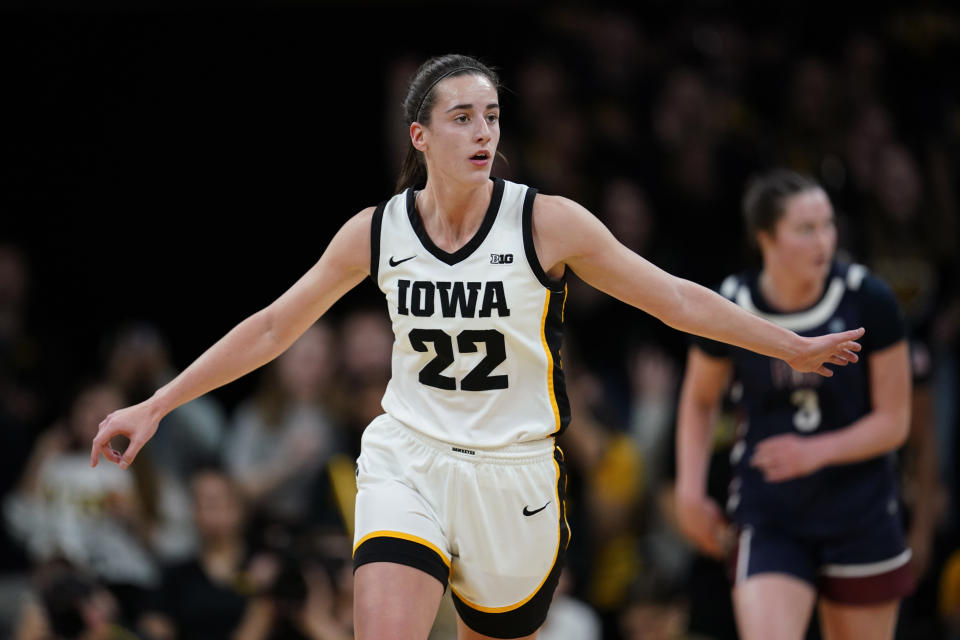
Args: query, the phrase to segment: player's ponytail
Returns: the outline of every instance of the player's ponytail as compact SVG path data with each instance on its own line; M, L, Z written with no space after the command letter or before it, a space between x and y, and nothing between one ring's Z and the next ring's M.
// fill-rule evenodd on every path
M449 54L432 58L421 65L410 82L407 95L403 103L404 116L407 127L415 121L427 127L430 123L430 114L436 102L435 88L443 79L470 74L485 76L499 92L499 78L489 67L472 57L454 54ZM426 183L427 175L426 163L422 153L413 147L412 142L408 141L408 149L396 185L396 194L410 187L422 186Z

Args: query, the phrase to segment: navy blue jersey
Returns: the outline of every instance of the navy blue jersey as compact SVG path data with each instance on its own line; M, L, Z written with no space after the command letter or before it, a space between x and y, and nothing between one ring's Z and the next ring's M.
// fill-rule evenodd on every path
M856 463L826 467L806 477L779 483L768 483L750 463L757 442L772 436L787 433L812 435L846 427L871 411L868 358L871 354L891 346L906 337L902 314L890 289L861 265L834 263L827 278L822 297L807 310L780 314L771 309L759 291L757 271L728 277L721 286L720 293L743 308L806 337L865 326L860 363L834 368L834 376L828 379L816 374L796 372L781 360L762 356L747 350L700 338L694 343L710 356L730 358L734 365L734 379L743 419L738 441L730 457L737 474L731 486L728 507L738 523L774 526L805 535L832 535L864 527L881 513L897 509L897 473L894 453Z

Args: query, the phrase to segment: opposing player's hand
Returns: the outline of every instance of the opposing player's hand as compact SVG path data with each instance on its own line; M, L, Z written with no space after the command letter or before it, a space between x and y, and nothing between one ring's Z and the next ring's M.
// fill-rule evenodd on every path
M819 469L822 465L820 457L814 444L813 439L792 434L783 434L764 439L758 443L749 464L762 472L767 482L781 482L808 475Z
M864 335L865 330L861 327L853 330L809 338L803 338L806 347L794 357L785 361L793 368L802 372L814 372L826 377L831 377L834 373L824 365L831 364L839 366L845 366L850 363L856 363L859 359L858 353L861 349L861 345L855 341Z
M140 450L154 434L158 427L159 419L148 403L145 402L112 412L100 423L97 436L93 439L91 454L91 467L97 467L100 453L107 459L125 469L131 464ZM116 450L110 440L119 435L127 437L130 443L123 452Z
M682 533L705 554L721 560L729 554L734 542L734 527L724 516L719 505L712 499L704 495L692 496L678 493L676 495L676 516Z

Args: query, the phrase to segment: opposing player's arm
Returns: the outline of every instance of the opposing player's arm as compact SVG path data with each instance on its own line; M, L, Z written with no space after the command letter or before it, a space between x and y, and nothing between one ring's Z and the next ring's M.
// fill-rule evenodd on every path
M727 550L728 525L721 509L707 494L707 477L716 421L723 394L729 383L733 366L729 359L710 356L695 346L690 349L678 407L676 445L677 478L675 490L677 518L682 532L704 552L720 558Z
M678 404L676 461L677 465L677 493L703 494L706 488L707 472L714 430L723 394L729 383L733 366L729 359L710 356L694 345L689 350L686 369Z
M871 412L846 428L817 436L827 464L839 464L865 460L898 448L904 444L908 436L911 414L911 402L912 384L910 371L908 342L904 339L878 352L870 354L867 360L870 372L870 392L872 408Z
M242 321L193 362L190 366L143 403L113 413L102 422L91 452L91 464L96 466L101 451L110 461L127 466L139 450L153 434L160 419L176 407L234 380L269 362L285 350L337 300L369 274L371 257L370 238L373 208L368 208L352 217L336 234L316 264L273 303ZM109 446L110 438L122 434L130 438L130 445L122 456Z
M620 300L647 312L674 328L752 350L758 353L783 359L797 370L817 372L826 377L833 374L823 363L842 365L856 361L860 345L854 342L863 334L861 329L814 338L805 338L750 314L711 290L690 281L676 277L660 269L618 242L605 226L584 208L571 200L555 196L538 196L534 202L533 222L534 240L542 266L550 275L557 275L566 265L589 284Z

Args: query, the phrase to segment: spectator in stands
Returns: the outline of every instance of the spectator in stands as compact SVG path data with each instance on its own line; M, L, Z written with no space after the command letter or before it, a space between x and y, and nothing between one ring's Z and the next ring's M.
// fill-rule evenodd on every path
M105 586L89 574L72 568L68 565L55 564L48 567L38 575L38 598L25 611L17 630L16 640L137 640L137 636L120 623L120 610L116 598Z
M119 597L125 618L136 614L144 590L155 585L159 575L151 547L156 528L147 511L148 487L157 485L145 456L132 466L130 474L111 468L91 469L84 453L84 444L97 434L102 414L123 406L124 398L116 387L103 382L92 382L81 386L66 417L51 427L37 440L15 493L11 494L4 505L4 515L12 533L27 549L33 562L41 564L63 560L80 569L92 572Z
M194 520L199 540L198 554L193 558L164 567L160 586L151 593L138 626L153 640L230 640L243 618L249 601L264 571L251 570L252 551L245 537L246 514L240 489L225 471L215 464L194 469L190 482Z
M259 389L253 397L239 405L234 414L224 450L224 462L256 517L268 524L298 527L309 513L311 491L317 476L327 460L339 447L336 430L328 405L328 394L338 359L333 330L323 321L311 327L280 357L264 371Z

